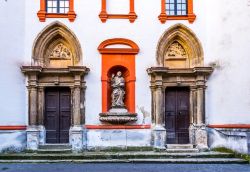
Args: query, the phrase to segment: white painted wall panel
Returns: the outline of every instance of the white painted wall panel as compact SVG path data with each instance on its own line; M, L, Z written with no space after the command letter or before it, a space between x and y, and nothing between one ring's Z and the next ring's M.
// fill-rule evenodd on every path
M0 3L0 72L0 121L0 125L24 125L27 119L26 112L26 94L25 79L20 70L22 64L24 59L24 46L25 24L24 20L25 12L25 0L18 0L20 1L12 0L5 1L1 0Z
M130 10L129 8L130 6L130 0L107 0L107 13L110 14L128 14Z

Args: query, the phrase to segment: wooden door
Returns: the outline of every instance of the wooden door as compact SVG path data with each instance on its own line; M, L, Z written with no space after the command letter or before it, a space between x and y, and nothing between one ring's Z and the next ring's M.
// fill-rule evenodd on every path
M187 88L168 88L166 89L165 104L165 122L167 133L167 144L188 144L189 142L189 103L189 89Z
M44 122L46 130L46 143L68 143L69 141L69 131L71 123L71 100L70 89L68 88L47 88L45 91L45 122Z

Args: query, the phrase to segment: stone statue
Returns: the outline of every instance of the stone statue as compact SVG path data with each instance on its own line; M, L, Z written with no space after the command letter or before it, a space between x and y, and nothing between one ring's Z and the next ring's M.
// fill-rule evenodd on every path
M120 71L118 71L116 75L114 74L112 74L111 82L112 92L111 96L112 100L112 107L124 107L125 90L125 80L122 76L122 72Z
M112 104L111 107L108 112L104 112L99 114L100 118L99 118L101 122L107 122L113 124L124 124L129 122L133 122L137 121L137 114L135 113L128 112L128 111L125 106L124 102L125 94L126 94L125 87L125 80L122 75L122 73L123 72L119 71L115 74L112 74L111 81L111 86L112 90L111 97Z

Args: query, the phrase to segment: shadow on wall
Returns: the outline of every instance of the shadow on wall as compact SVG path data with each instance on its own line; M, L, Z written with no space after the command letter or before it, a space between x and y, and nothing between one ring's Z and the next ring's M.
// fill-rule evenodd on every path
M0 141L1 139L0 146L0 151L1 153L8 152L18 152L22 151L26 149L26 131L18 131L20 132L12 131L1 131L0 134Z
M239 153L242 153L247 154L248 152L248 142L247 131L242 129L217 129L209 128L208 131L208 141L210 149L224 147L230 149Z

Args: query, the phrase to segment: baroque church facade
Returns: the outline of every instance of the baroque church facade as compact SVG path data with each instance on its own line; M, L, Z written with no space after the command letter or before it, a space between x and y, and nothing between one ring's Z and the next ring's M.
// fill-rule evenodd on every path
M0 0L0 45L1 49L0 60L1 64L0 115L0 152L8 150L14 151L31 150L38 150L40 145L53 144L66 144L71 146L72 151L93 150L116 148L126 149L130 147L165 149L172 144L183 145L189 145L202 151L218 147L225 147L246 154L249 150L250 134L250 94L249 61L250 24L246 22L250 20L250 1L206 0L73 0Z

